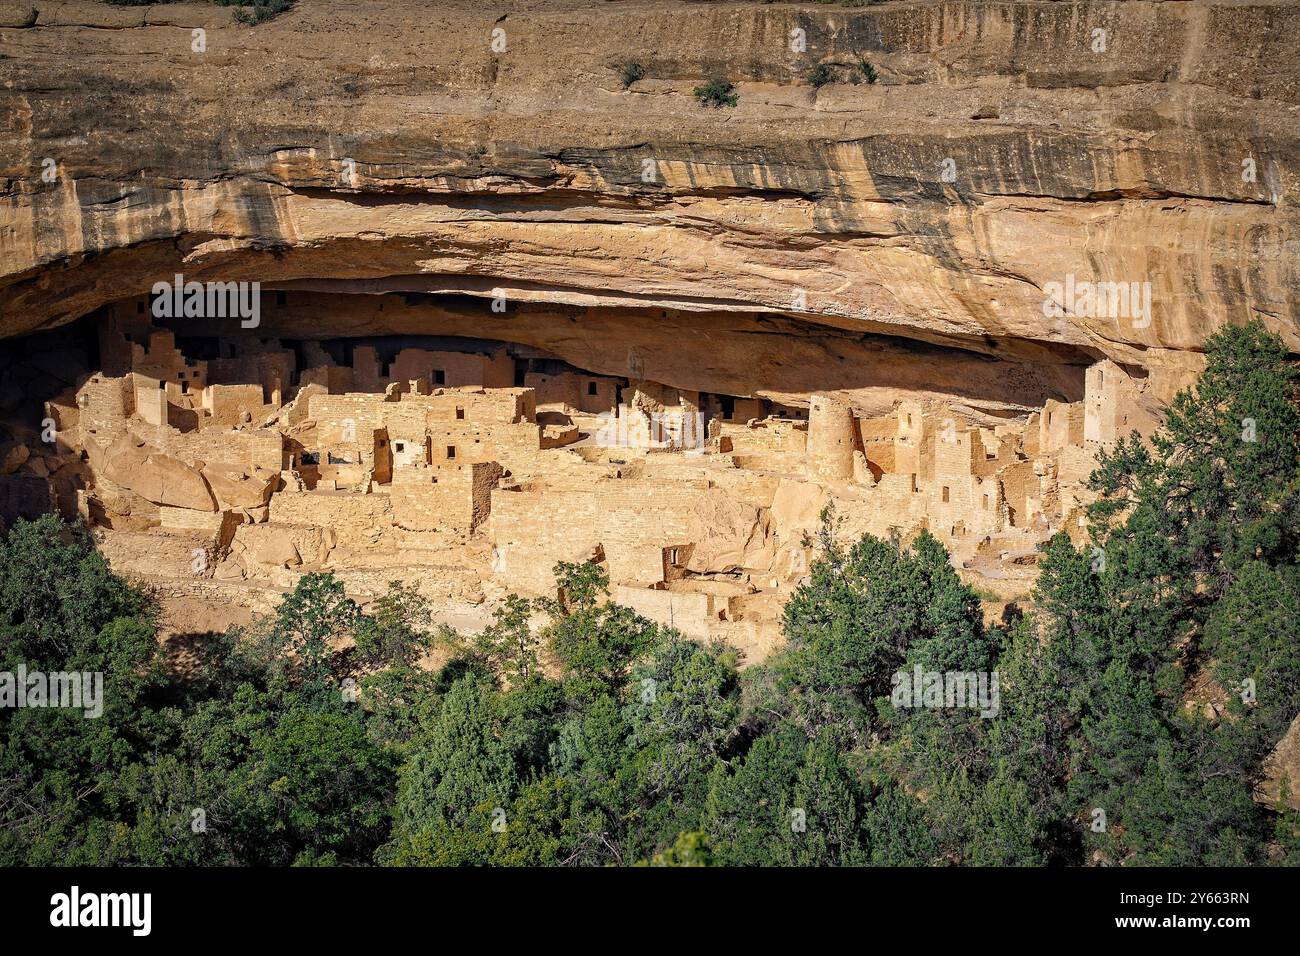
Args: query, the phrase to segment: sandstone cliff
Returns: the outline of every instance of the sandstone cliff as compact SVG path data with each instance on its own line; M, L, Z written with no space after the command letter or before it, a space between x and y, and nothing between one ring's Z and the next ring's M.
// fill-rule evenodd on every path
M0 336L55 326L172 276L257 280L272 288L501 294L551 318L515 335L602 373L625 374L626 336L641 335L669 384L731 392L802 390L745 379L746 370L784 363L814 329L829 333L794 364L821 363L811 388L893 385L988 399L978 408L1030 407L1049 395L1077 400L1082 365L1104 354L1146 379L1147 395L1163 400L1196 369L1203 339L1222 323L1261 317L1297 348L1300 5L1269 2L888 2L875 6L574 0L511 3L305 0L274 21L251 28L231 24L229 9L200 3L118 8L95 2L28 0L0 7ZM1151 283L1150 318L1044 314L1045 289L1067 280ZM715 73L736 83L735 109L701 107L691 90ZM319 333L384 330L385 318L358 310L359 327L333 329L326 314L302 319ZM438 310L423 325L474 329L488 312ZM618 65L637 61L645 75L624 89ZM706 343L686 362L667 357L703 334ZM819 63L831 82L815 87L806 76Z

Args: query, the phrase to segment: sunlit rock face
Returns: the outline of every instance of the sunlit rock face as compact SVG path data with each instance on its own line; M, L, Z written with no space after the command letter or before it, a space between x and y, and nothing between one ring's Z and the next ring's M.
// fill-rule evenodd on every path
M1199 368L1203 340L1223 323L1261 318L1300 350L1297 326L1300 7L1271 3L887 3L872 7L556 0L504 5L497 23L476 2L307 4L255 29L231 25L228 9L204 4L131 7L37 1L0 8L0 248L0 334L11 336L61 324L173 278L258 280L268 288L456 294L484 299L484 308L353 308L362 331L464 332L479 321L515 328L492 336L546 348L589 370L627 376L628 348L639 348L669 386L776 397L843 390L862 413L880 413L890 391L945 395L980 416L1081 399L1083 368L1106 356L1135 376L1144 401L1163 402ZM716 73L735 84L736 108L700 106L691 90ZM321 313L280 319L321 323L323 336L342 318ZM625 90L618 65L632 60L645 72ZM495 296L510 304L505 316L486 307Z

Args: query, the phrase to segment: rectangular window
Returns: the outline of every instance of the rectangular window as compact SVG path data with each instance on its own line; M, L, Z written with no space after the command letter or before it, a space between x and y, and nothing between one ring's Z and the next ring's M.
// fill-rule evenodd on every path
M445 384L445 371L440 369L435 369L433 372L433 380L435 385L441 385Z
M447 446L447 459L450 460L455 459L456 455L456 450L455 446Z
M597 383L593 381L588 384L588 390L587 394L590 396L595 396L598 394L597 387Z
M942 486L942 501L946 503L950 501L950 490L948 486Z
M455 416L457 420L463 420L465 417L465 411L463 407L457 407Z

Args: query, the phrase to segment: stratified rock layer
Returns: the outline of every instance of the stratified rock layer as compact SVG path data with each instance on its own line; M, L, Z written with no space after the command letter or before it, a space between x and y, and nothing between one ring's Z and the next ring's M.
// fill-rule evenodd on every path
M228 8L187 4L138 8L37 0L0 9L0 246L0 335L14 335L65 322L171 277L259 280L271 288L326 280L560 304L666 310L665 314L783 315L848 333L881 333L1023 362L1081 364L1080 355L1104 355L1148 377L1147 394L1164 400L1196 370L1204 338L1223 323L1260 317L1300 350L1297 328L1300 9L1294 3L986 2L885 3L878 6L541 0L485 8L477 2L333 4L312 0L255 29L231 25ZM1045 288L1076 280L1150 283L1151 316L1045 315ZM690 91L713 73L736 83L737 108L703 108ZM623 90L617 64L638 61L645 77ZM814 89L804 77L823 62L835 81Z

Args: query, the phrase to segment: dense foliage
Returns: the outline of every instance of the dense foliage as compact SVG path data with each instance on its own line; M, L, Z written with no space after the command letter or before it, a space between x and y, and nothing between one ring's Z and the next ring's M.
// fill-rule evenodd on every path
M604 573L594 565L557 565L555 599L505 601L489 629L470 638L429 626L428 610L414 590L397 585L364 613L329 574L308 574L269 619L204 643L183 673L160 651L149 600L110 573L83 533L52 518L16 525L0 543L0 669L102 671L107 695L102 718L62 709L0 709L0 864L778 865L1190 864L1300 862L1298 817L1253 799L1265 759L1300 708L1300 568L1297 564L1297 418L1292 373L1279 340L1250 325L1217 335L1200 385L1174 401L1164 432L1149 444L1128 439L1101 460L1090 547L1080 551L1062 534L1046 545L1032 614L986 627L977 595L957 577L941 544L924 533L906 549L872 538L841 542L832 513L824 515L820 557L784 610L788 647L762 665L738 671L734 651L700 645L609 601ZM997 673L1002 693L995 714L957 707L897 707L896 674L919 672ZM435 643L451 654L435 673L418 664Z

